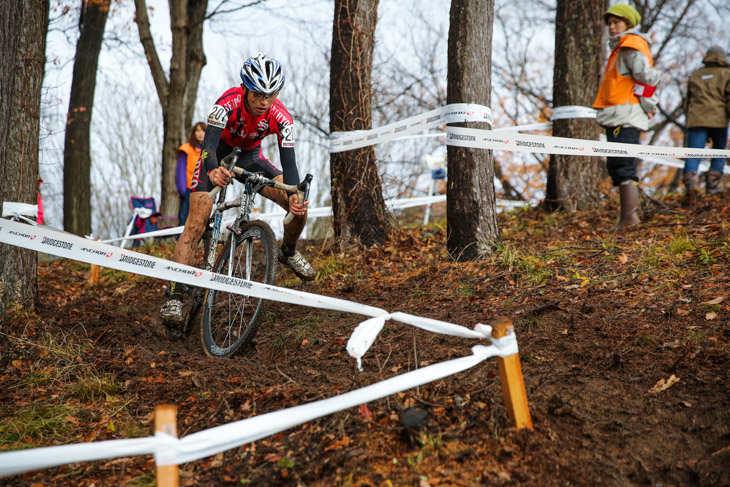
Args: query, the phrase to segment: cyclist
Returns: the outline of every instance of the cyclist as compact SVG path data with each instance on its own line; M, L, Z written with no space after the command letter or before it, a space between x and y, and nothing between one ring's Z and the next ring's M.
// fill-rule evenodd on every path
M299 184L299 175L296 163L293 118L277 97L285 82L285 75L279 62L261 52L245 61L240 73L242 82L240 86L231 88L219 97L209 114L200 159L197 164L191 185L190 212L182 234L177 242L173 257L176 263L193 264L197 244L203 235L213 204L207 194L216 186L226 186L235 175L219 165L220 160L232 152L234 147L240 147L242 151L236 165L253 172L262 172L267 177L293 185ZM300 202L296 193L288 193L265 186L260 193L294 215L293 219L285 225L278 260L287 265L303 281L313 280L317 273L296 249L297 242L307 220L307 201ZM180 337L185 318L183 311L185 287L179 283L172 282L169 289L169 299L161 310L162 322L174 337ZM269 134L277 135L282 171L263 155L261 141Z

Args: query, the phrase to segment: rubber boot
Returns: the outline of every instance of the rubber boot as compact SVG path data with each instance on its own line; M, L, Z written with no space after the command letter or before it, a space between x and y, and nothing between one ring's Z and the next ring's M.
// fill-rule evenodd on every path
M709 195L722 193L724 189L720 185L723 174L719 172L715 171L710 171L706 173L706 193Z
M637 213L639 202L639 193L637 185L631 179L623 182L619 185L620 207L620 218L613 230L618 232L625 231L628 227L641 223Z
M696 198L699 192L699 179L697 171L690 171L683 174L683 183L685 187L685 194L682 203L686 206L693 206Z

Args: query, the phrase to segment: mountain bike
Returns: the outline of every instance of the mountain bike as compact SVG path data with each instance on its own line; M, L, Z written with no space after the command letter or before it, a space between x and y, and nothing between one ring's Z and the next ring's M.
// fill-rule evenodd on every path
M244 190L241 196L231 201L225 202L226 187L217 187L208 194L212 198L219 196L203 237L204 247L204 269L223 275L268 284L274 284L277 270L277 255L276 238L271 228L265 221L253 219L253 208L258 191L267 186L298 194L300 201L307 201L312 175L308 174L299 185L288 185L234 166L241 152L240 148L234 148L233 152L220 163L236 176L237 180L244 184ZM211 357L228 357L253 339L261 319L264 300L260 298L210 289L196 288L191 291L191 307L185 329L202 313L200 324L202 345L206 354ZM224 211L237 208L235 220L226 226L227 235L223 241L222 248L218 253ZM284 219L284 223L288 223L294 215L290 213Z

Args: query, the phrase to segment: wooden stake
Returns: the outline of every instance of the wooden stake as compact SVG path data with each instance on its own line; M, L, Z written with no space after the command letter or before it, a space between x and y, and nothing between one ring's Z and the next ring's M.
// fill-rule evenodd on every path
M514 422L518 429L526 428L533 429L520 362L518 353L504 358L500 357L497 358L498 366L506 408L509 416ZM495 338L501 338L505 336L509 333L514 333L513 325L510 320L504 317L500 317L490 324L493 330L491 335Z
M177 438L177 407L173 405L163 405L155 407L155 431L162 432ZM178 465L167 465L165 466L156 466L157 487L179 487Z
M95 264L91 264L88 282L92 284L96 284L98 283L99 275L99 266ZM95 241L99 241L99 239L92 239Z
M98 283L99 275L99 266L95 264L91 264L89 276L89 283L93 284L97 284Z

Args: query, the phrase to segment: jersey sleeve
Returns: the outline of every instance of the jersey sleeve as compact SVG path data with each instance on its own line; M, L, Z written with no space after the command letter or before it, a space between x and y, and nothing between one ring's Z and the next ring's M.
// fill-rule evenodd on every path
M207 120L207 125L204 140L202 144L201 160L207 172L209 172L218 167L219 163L216 156L217 148L221 135L227 124L233 110L226 102L227 95L223 94L216 102L209 113Z
M280 146L279 150L284 182L285 184L294 185L298 184L300 182L297 164L296 161L295 151L293 147L286 147Z

